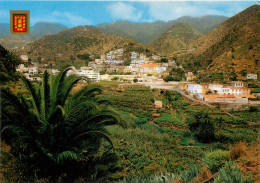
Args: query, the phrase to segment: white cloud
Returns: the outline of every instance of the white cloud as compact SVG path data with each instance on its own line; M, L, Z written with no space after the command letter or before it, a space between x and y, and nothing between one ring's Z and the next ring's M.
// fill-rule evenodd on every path
M162 20L164 21L173 20L180 17L188 15L191 16L215 15L221 15L230 17L243 10L248 7L245 4L229 2L159 2L149 2L148 5L150 19L157 20Z
M123 19L133 21L137 21L141 19L143 14L143 12L139 10L138 10L133 6L130 4L120 2L116 2L116 3L111 4L107 7L107 11L110 13L113 18L118 19Z
M70 27L72 27L80 25L91 25L93 24L92 21L81 16L73 14L74 13L65 12L53 11L51 14L39 17L31 17L31 23L34 24L38 22L49 22L58 23L66 25Z

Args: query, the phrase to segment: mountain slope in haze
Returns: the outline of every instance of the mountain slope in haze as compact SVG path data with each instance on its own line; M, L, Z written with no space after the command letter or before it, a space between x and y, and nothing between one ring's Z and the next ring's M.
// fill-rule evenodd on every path
M203 34L206 34L215 28L220 24L224 22L224 21L228 19L228 17L215 15L207 15L199 17L184 16L179 18L175 20L169 21L168 24L181 23L187 23L189 24L197 30Z
M33 38L34 39L38 39L44 36L49 35L55 34L67 28L67 27L61 24L57 23L41 22L36 23L33 27L32 25L31 31L30 33Z
M1 38L8 35L9 33L10 35L10 25L5 23L0 23L0 38Z
M110 24L106 23L97 25L96 27L103 32L107 34L115 34L124 37L128 37L145 44L146 43L153 38L159 35L164 30L166 26L166 22L159 21L151 23L143 22L145 23L135 23L124 20L119 20L121 21L117 21Z
M177 23L172 26L172 27L155 39L148 43L148 46L152 47L155 50L162 54L167 55L173 54L174 52L186 49L188 49L189 44L198 39L202 34L191 26L190 24L182 23Z
M135 23L124 20L117 21L112 23L106 23L97 25L96 27L103 32L107 34L114 34L119 35L125 37L129 37L135 40L144 44L148 43L150 41L156 37L163 33L173 25L177 23L188 23L192 25L195 29L199 30L203 34L207 33L226 20L228 18L223 16L207 15L208 16L198 17L194 17L186 16L179 18L178 19L166 22L162 21L158 21L150 23L146 22L142 23Z
M251 72L255 73L259 70L260 48L260 36L259 32L260 28L260 5L254 5L241 12L227 20L212 31L205 35L200 38L191 45L195 50L192 56L188 57L187 60L189 62L197 62L196 66L197 65L205 66L203 68L208 68L206 72L212 72L212 71L228 73L234 72L239 76L241 71L245 69L246 72Z
M10 30L9 32L10 27L8 24L8 34L0 40L0 44L9 49L13 49L17 47L21 47L28 43L29 43L34 40L42 38L43 36L55 34L63 30L68 27L61 24L55 23L43 22L39 22L37 23L31 27L30 34L22 36L14 35L10 35ZM0 29L2 29L1 25L0 23Z
M124 46L132 47L133 51L144 51L148 50L145 46L132 40L125 39L121 37L113 35L107 35L103 33L97 29L93 26L80 26L70 29L66 29L56 34L52 35L46 36L27 45L23 51L23 54L26 53L32 58L43 57L48 59L46 60L53 60L58 59L65 60L76 59L77 55L86 53L101 54L105 53L113 49L120 48ZM132 49L127 49L130 51Z

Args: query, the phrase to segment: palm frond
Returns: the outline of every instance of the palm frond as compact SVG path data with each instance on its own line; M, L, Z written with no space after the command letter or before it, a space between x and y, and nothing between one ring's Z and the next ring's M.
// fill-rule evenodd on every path
M29 93L31 97L31 101L35 110L35 112L36 110L38 114L40 110L40 97L36 94L36 90L35 89L29 80L25 78L25 77L21 75L21 79L24 85Z
M113 144L112 140L111 139L106 133L99 131L88 131L83 133L82 133L74 138L74 140L76 140L80 138L84 138L82 137L90 135L96 136L100 138L104 138L106 140L110 143L112 147L114 147Z

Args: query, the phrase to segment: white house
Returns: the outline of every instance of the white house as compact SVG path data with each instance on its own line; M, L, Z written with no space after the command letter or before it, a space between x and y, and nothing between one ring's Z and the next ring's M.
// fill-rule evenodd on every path
M106 60L105 63L110 64L122 64L123 62L123 60Z
M226 94L241 95L250 95L251 89L246 87L238 87L229 86L225 87L220 90L220 94Z
M28 72L28 68L23 65L25 64L19 64L17 68L16 69L17 72Z
M34 66L32 66L28 68L28 72L31 74L38 74L38 67Z
M53 75L57 75L60 71L57 69L52 69L52 73Z
M157 72L158 74L161 73L165 72L167 69L167 67L157 67Z
M86 69L81 67L80 71L75 73L77 75L84 77L86 77L91 81L95 82L100 81L100 75L99 73L94 71L95 70Z
M132 59L131 64L144 64L144 60L142 59L137 59L139 60L136 59L134 60L133 61Z
M220 94L218 93L220 93L222 88L223 88L223 85L217 84L209 84L209 90L213 92L214 93Z
M41 81L41 78L33 75L34 74L24 73L24 75L28 80L33 81Z
M203 99L204 94L203 90L203 86L199 84L188 84L188 91L191 93L196 95L202 99Z
M244 85L242 81L232 81L230 82L231 86L236 87L243 87Z
M198 84L188 84L188 91L191 93L198 94L202 93L202 85Z
M257 74L253 74L249 73L251 74L247 74L247 79L252 79L256 80L257 78Z
M131 52L131 59L133 60L137 58L138 54L135 52Z
M28 57L27 55L21 55L20 57L22 61L26 61L27 62L29 58Z

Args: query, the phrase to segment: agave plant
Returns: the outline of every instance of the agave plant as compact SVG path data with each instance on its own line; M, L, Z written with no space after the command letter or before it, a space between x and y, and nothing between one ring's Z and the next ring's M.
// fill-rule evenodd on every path
M48 176L54 177L66 173L67 175L79 172L84 166L87 167L88 163L97 152L103 139L113 145L106 127L110 125L116 125L125 126L117 113L107 106L104 100L101 100L98 96L102 90L100 86L89 84L72 95L71 90L82 78L75 76L66 77L66 74L69 70L69 68L61 72L56 77L45 71L40 85L34 85L21 75L21 79L28 92L26 96L20 93L16 96L7 90L1 89L2 105L2 131L1 136L5 143L10 145L12 154L17 157L24 166L24 171L27 175Z

